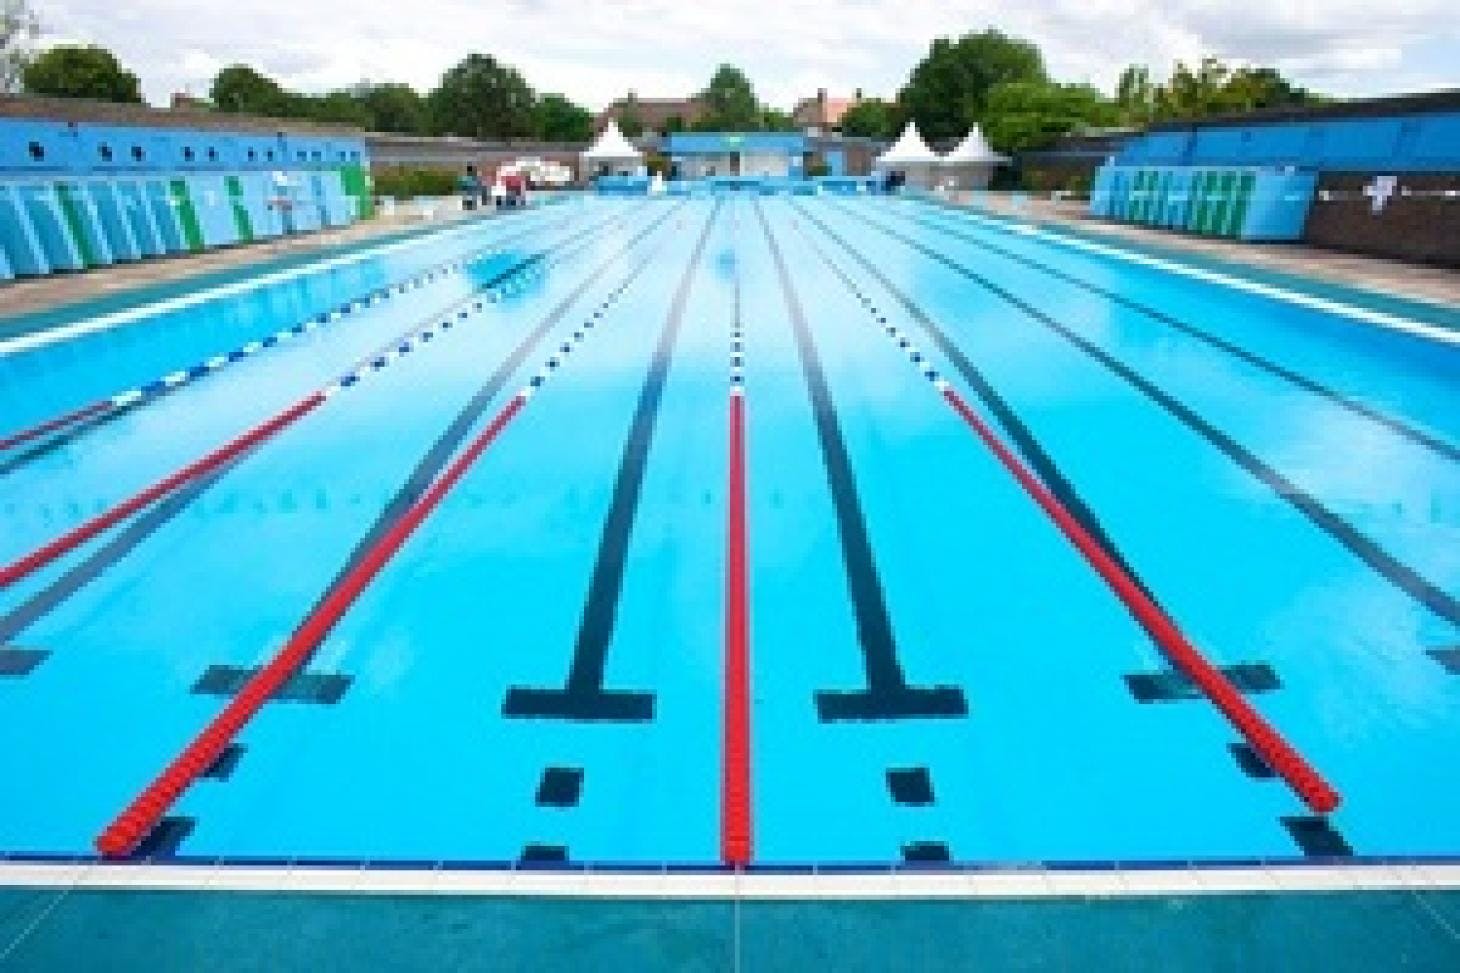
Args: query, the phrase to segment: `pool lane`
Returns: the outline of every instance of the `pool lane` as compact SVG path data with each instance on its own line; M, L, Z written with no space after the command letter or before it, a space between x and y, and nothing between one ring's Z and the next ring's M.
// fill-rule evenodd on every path
M550 261L580 245L582 239L612 222L603 220L552 235L517 241L532 250L509 251L480 261L459 280L442 281L431 293L356 311L362 319L337 332L313 332L282 343L266 354L239 362L227 382L183 386L165 399L154 400L63 449L28 464L0 480L0 492L9 526L0 558L10 561L204 454L333 379L415 327L439 325L439 315L456 316L458 304L480 289L514 288L542 269L538 253Z
M503 220L476 221L396 243L387 253L315 271L299 268L299 277L173 310L165 300L157 312L146 313L146 303L137 309L139 320L32 349L11 352L0 342L0 410L5 432L156 377L264 336L281 326L329 312L348 300L436 267L490 241L519 233L525 228L555 225L572 216L576 206L548 207Z
M622 251L665 207L639 206L622 229L597 239L578 262L552 270L527 291L484 309L479 320L440 336L418 354L406 356L270 443L92 584L34 625L24 637L52 652L46 663L24 678L3 681L3 720L16 734L50 733L51 746L6 754L17 778L37 781L22 807L14 803L0 819L5 845L35 849L86 849L94 832L219 705L217 698L191 692L210 665L255 665L271 653L332 577L379 510L491 369L509 356L514 345L600 262L625 256ZM319 716L315 704L279 704L284 711ZM334 672L336 645L319 663Z
M1234 356L1259 359L1272 370L1290 372L1297 381L1313 384L1406 427L1436 451L1453 459L1460 444L1460 421L1451 405L1455 381L1460 380L1460 352L1435 342L1373 324L1362 323L1268 297L1244 293L1219 284L1195 281L1152 268L1057 245L1029 235L1020 225L924 203L909 202L877 209L937 228L948 237L974 243L982 253L1019 261L1044 273L1105 294L1190 337L1199 334L1215 345L1228 344ZM1364 294L1353 297L1363 307Z
M336 665L361 669L348 697L308 721L276 706L261 714L247 734L248 761L223 788L195 787L178 808L200 822L190 850L274 853L279 848L341 854L505 860L562 853L589 859L713 855L716 727L679 683L713 676L718 657L716 614L699 611L680 587L700 557L715 571L720 557L654 516L635 526L605 686L653 693L653 719L532 719L503 713L510 687L562 685L574 651L633 419L674 303L667 281L694 279L679 338L689 343L706 325L700 291L710 259L689 260L697 237L709 225L710 205L693 202L667 224L562 325L561 335L582 327L597 312L594 329L342 621L322 653ZM670 426L681 396L699 399L696 387L680 392L678 367L672 368L644 487L644 503L659 503L667 490L699 518L706 501L697 489L684 493L682 477L712 474L672 461L676 443L700 447L694 414L685 410L678 434ZM343 786L358 796L357 813L341 821L332 796ZM537 798L549 770L557 796L539 806ZM675 591L666 591L661 558L668 558ZM629 284L605 309L610 283ZM668 603L684 620L661 614ZM655 273L634 273L647 260Z
M1152 339L1151 330L1163 327L1119 304L1081 301L1091 296L1020 264L997 267L996 279L973 267L956 241L939 249L885 224L871 224L937 260L1006 305L1021 312L1030 325L1046 329L1137 392L1275 494L1385 580L1399 588L1448 624L1460 629L1460 600L1452 593L1460 565L1448 546L1435 544L1435 531L1414 531L1414 516L1439 522L1460 517L1460 464L1338 405L1248 365L1233 368L1221 353L1194 340ZM1417 498L1406 488L1406 501L1419 500L1419 510L1401 508L1396 514L1374 508L1393 499L1396 474L1422 491ZM1349 465L1356 450L1385 476L1355 476Z
M1452 677L1425 650L1455 643L1455 629L1364 565L1215 450L1092 356L1029 319L1027 314L920 252L844 212L822 215L890 276L914 283L908 288L1004 395L1100 516L1101 521L1173 614L1222 662L1267 662L1281 686L1260 698L1263 712L1290 731L1307 755L1330 773L1350 800L1334 820L1359 851L1438 852L1455 845L1454 829L1435 831L1428 807L1420 819L1404 809L1405 781L1423 780L1457 741L1457 726L1443 715L1457 688ZM1454 499L1446 477L1432 468L1400 488L1425 490L1425 524L1406 537L1391 529L1381 536L1408 554L1419 548L1450 591L1455 591L1454 560L1444 553ZM1246 376L1228 379L1226 411L1213 422L1236 422L1259 439L1262 453L1298 445L1311 427L1285 427L1283 402L1265 402L1263 385ZM1161 345L1161 358L1110 308L1099 326L1079 324L1161 383L1185 376L1184 346ZM1063 294L1050 282L1020 278L985 254L977 268L1053 317L1090 322L1089 298ZM1393 495L1395 468L1354 466L1352 448L1343 458L1364 489ZM1364 530L1382 530L1389 508L1346 503L1341 512ZM1451 788L1425 795L1446 821L1460 798ZM1163 721L1173 706L1146 704L1153 720ZM1208 410L1213 401L1182 387ZM953 246L942 244L952 259L964 259ZM1243 401L1250 414L1232 416Z
M746 316L783 342L750 359L749 394L780 421L751 426L752 497L758 850L761 860L1031 859L1160 857L1182 847L1186 854L1290 854L1294 847L1278 818L1303 811L1286 792L1246 780L1224 750L1231 733L1212 709L1200 704L1170 710L1172 732L1151 734L1149 716L1128 699L1122 675L1158 668L1159 659L1118 604L843 285L797 237L800 215L784 200L763 207L817 343L844 435L904 668L914 681L957 685L968 697L968 715L838 723L821 720L813 704L817 691L862 682L855 622L834 527L835 519L804 381L794 368L787 311L775 289ZM915 331L864 272L854 270L886 316Z

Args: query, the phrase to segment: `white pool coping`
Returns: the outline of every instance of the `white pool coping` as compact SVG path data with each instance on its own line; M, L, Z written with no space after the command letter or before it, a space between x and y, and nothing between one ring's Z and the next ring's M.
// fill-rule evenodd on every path
M0 886L81 890L141 890L495 896L661 899L854 900L877 899L1009 899L1108 898L1223 894L1367 891L1434 891L1460 889L1460 864L1388 864L1186 867L1131 869L991 869L933 871L802 873L601 872L544 869L494 870L297 866L0 862Z

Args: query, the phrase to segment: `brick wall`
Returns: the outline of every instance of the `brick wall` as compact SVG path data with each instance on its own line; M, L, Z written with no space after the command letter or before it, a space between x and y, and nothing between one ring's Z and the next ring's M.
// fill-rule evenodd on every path
M1304 241L1324 247L1435 264L1460 267L1460 174L1428 173L1398 174L1396 193L1387 200L1379 213L1374 211L1372 198L1363 191L1375 182L1372 173L1321 173L1316 197L1309 214L1304 233Z

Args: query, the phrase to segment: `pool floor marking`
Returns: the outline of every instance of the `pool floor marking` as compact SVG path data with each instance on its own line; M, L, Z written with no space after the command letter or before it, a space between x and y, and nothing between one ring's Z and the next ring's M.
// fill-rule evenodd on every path
M271 697L276 702L298 702L331 705L338 703L353 682L353 677L339 673L313 673L300 671L290 676ZM258 667L247 667L215 664L210 666L194 684L191 691L197 695L229 697L237 695L259 671Z
M505 717L614 722L642 722L654 719L654 697L652 692L604 689L605 669L614 631L633 527L664 389L692 287L707 240L721 205L718 200L702 229L676 289L636 405L612 493L567 678L563 688L511 686L505 695L502 712Z
M984 288L1078 349L1153 402L1256 479L1389 582L1445 620L1460 626L1460 601L1381 547L1380 545L1192 409L1103 348L984 275L926 245L861 214L847 210L849 214Z
M29 350L87 334L129 324L156 315L179 310L305 276L310 276L426 243L434 243L481 228L475 220L465 224L441 229L376 247L340 255L315 262L241 280L52 328L0 341L0 357Z
M753 847L750 733L749 612L747 593L747 536L744 354L740 267L736 260L733 280L730 389L728 401L727 524L724 721L721 834L721 859L730 865L749 864Z
M1168 670L1154 673L1132 673L1123 677L1135 701L1142 703L1169 702L1201 698L1202 692L1182 671ZM1219 667L1222 673L1243 694L1260 694L1282 688L1279 679L1270 666L1264 663L1241 663Z
M1377 325L1449 344L1460 344L1460 331L1377 310L1359 307L1342 302L1164 259L1074 237L1042 228L1030 226L1021 231L1024 235L1186 277L1373 325ZM967 218L980 224L991 225L999 222L970 212Z
M1162 650L1169 660L1195 684L1228 719L1268 766L1274 769L1309 807L1321 815L1333 811L1341 800L1339 794L1315 769L1248 701L1223 671L1209 662L1165 612L1087 530L946 379L925 368L920 355L899 342L914 364L991 453L1074 546Z
M0 452L68 428L65 435L49 440L46 444L0 464L0 473L8 473L22 465L74 440L82 433L119 417L124 413L219 371L228 365L282 344L319 326L343 319L357 309L367 308L440 277L463 271L473 263L501 253L504 247L526 237L563 225L565 220L545 226L534 226L481 247L461 257L438 263L394 283L373 289L362 296L351 298L335 308L312 315L290 327L251 341L231 351L216 354L194 365L175 370L164 376L127 390L113 394L86 406L19 431L0 441ZM616 217L602 222L601 226L613 222Z
M475 297L497 286L541 261L548 251L539 251L494 276L470 294L429 317L361 359L341 377L180 469L0 569L0 587L8 586L70 551L188 482L239 457L311 412L341 390L355 384L371 371L379 370L414 347L414 339L434 333L433 323L440 319L439 327L444 330L453 326L452 311L460 308L459 317L465 318L468 312L463 309L475 303L478 311L482 305Z
M818 690L814 696L821 721L878 721L923 718L961 717L967 715L967 704L961 689L955 686L910 686L900 663L895 638L857 490L853 470L815 343L780 249L758 202L753 205L767 242L791 322L804 380L811 400L813 417L831 494L864 669L865 690Z
M1406 439L1452 460L1460 460L1460 447L1426 431L1381 411L1296 371L1155 307L979 237L960 232L947 223L924 220L908 213L897 213L899 217L919 226L928 228L996 254L1121 305L1226 353L1386 428ZM939 217L948 215L940 209L935 211Z
M894 284L880 268L827 224L797 204L792 204L796 211L835 243L919 324L938 349L960 374L1044 483L1085 528L1147 593L1155 601L1159 601L1101 523L1093 510L1013 408L998 392L969 357L953 344L943 329L920 305ZM803 238L829 269L877 319L878 323L894 338L901 338L901 331L878 310L864 290L813 241L803 233Z
M1437 662L1449 673L1453 675L1460 675L1460 646L1430 649L1426 653Z
M377 516L370 529L357 544L335 579L336 584L405 510L418 499L481 417L505 384L546 336L559 324L585 292L615 264L665 222L675 210L669 210L644 226L617 250L593 269L519 341L512 351L496 368L417 463L408 477ZM614 303L650 264L646 255L610 292L599 311Z
M110 400L102 400L76 409L7 436L0 438L0 451L8 450L16 446L56 431L70 424L84 420L112 406Z
M448 467L423 496L391 528L381 540L303 621L279 653L253 674L228 703L162 772L97 836L96 847L104 856L127 856L147 837L192 781L207 770L261 708L306 664L314 651L367 586L528 401L521 393L513 397L471 444Z
M0 645L0 678L21 677L28 675L49 655L49 651L20 647Z
M15 637L96 578L179 513L226 472L231 464L225 464L147 508L91 553L14 608L0 616L0 648L10 643Z
M123 857L133 852L152 832L189 785L211 766L270 699L309 662L317 648L371 582L533 397L568 352L556 353L523 389L516 393L374 545L307 615L282 649L250 677L229 702L97 837L94 845L104 857ZM586 330L575 333L574 344L583 341Z

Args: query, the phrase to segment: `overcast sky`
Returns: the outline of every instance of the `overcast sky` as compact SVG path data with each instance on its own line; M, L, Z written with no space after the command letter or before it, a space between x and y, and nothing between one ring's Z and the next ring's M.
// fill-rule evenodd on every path
M316 91L364 80L404 81L424 90L468 51L481 50L518 67L538 91L559 91L595 109L630 88L645 96L685 95L701 88L716 64L728 60L744 68L765 100L783 107L823 86L835 94L894 94L933 37L992 27L1038 42L1056 79L1091 82L1109 91L1122 65L1147 62L1162 77L1176 58L1193 61L1203 54L1276 66L1305 85L1337 95L1362 95L1460 87L1460 22L1454 0L1028 0L1017 3L970 0L437 0L32 0L50 42L91 42L113 49L141 79L148 100L163 104L173 90L205 94L213 73L226 64L245 61L293 88Z

